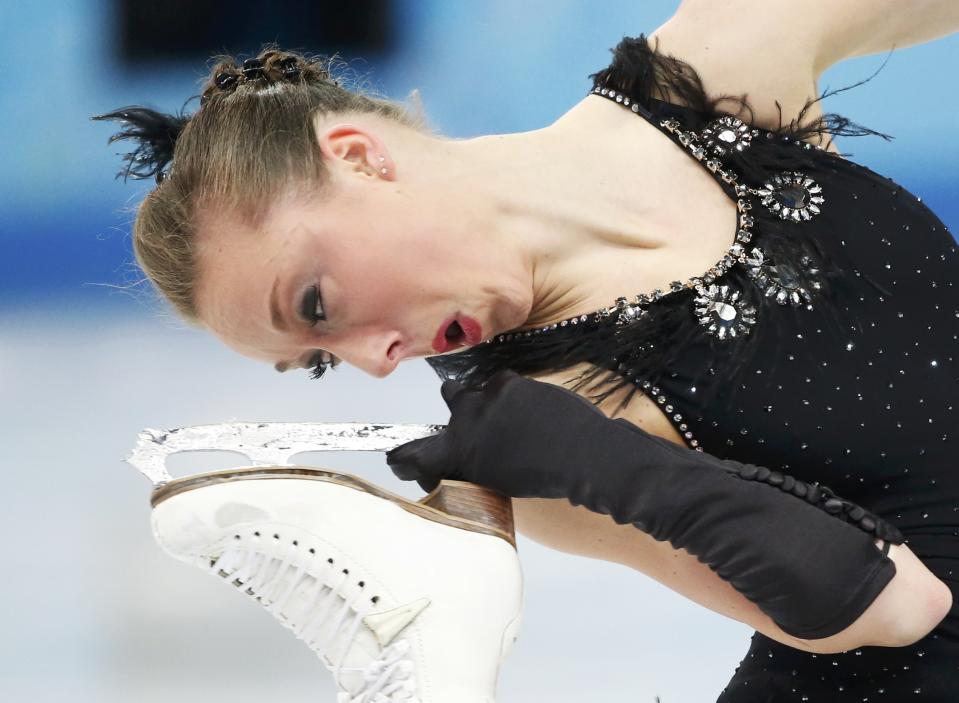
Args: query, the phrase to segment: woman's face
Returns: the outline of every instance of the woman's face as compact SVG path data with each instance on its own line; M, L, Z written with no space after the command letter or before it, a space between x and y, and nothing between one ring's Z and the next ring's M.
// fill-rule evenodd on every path
M481 228L483 217L456 186L433 178L403 177L402 163L389 157L385 163L391 175L383 175L375 138L363 148L370 135L364 131L325 143L332 187L324 197L288 194L275 203L256 231L226 214L209 218L200 228L196 301L201 323L234 350L285 369L310 366L317 361L321 349L378 378L388 375L403 358L434 355L433 338L451 315L469 315L481 325L483 339L523 324L532 302L522 265Z

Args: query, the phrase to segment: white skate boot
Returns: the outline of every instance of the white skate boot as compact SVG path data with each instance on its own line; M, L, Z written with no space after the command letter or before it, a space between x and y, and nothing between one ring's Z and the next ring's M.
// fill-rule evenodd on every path
M164 482L153 491L152 527L157 541L173 557L199 566L257 600L322 658L339 688L338 703L493 703L499 667L517 635L522 613L522 576L515 546L510 500L473 484L448 480L419 502L410 501L348 474L302 467L280 466L230 469Z

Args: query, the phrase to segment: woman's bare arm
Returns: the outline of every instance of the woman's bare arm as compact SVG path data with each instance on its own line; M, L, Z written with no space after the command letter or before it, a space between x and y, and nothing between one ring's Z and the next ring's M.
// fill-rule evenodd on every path
M528 537L554 549L623 564L642 572L671 589L714 611L748 625L774 640L795 648L816 653L833 653L868 645L883 646L903 646L913 643L931 631L947 614L952 604L951 591L904 545L891 545L889 556L896 564L897 574L864 613L848 628L828 638L805 640L786 634L755 605L688 552L675 549L667 542L659 542L630 525L619 525L610 518L559 500L533 499L513 499L517 530ZM638 393L622 413L611 414L620 398L613 395L599 407L608 415L625 418L649 432L681 444L681 439L657 405ZM534 376L537 380L559 384L579 373L574 369L557 374Z
M830 66L847 58L883 52L927 42L959 31L959 2L951 0L805 0L801 3L767 2L761 0L683 0L670 22L687 28L692 36L701 36L704 41L725 36L749 47L752 55L766 46L771 58L787 49L790 54L800 53L808 56L817 76ZM777 63L773 60L766 65L773 71L778 69Z
M815 13L823 20L818 31L816 49L816 65L820 72L837 62L848 58L886 52L894 48L903 48L927 42L959 31L959 4L954 0L846 0L839 3L826 0L815 0L803 3L804 14Z

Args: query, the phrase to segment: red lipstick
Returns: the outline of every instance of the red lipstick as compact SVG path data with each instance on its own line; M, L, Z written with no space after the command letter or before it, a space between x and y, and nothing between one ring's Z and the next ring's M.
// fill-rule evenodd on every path
M472 318L457 314L449 317L441 324L433 340L432 347L436 353L442 353L464 345L470 346L478 343L482 338L482 327ZM455 322L458 329L454 327L453 332L459 334L452 334L449 338L446 333Z
M466 335L466 343L471 346L479 343L483 338L482 333L482 329L478 322L472 318L467 316L459 316L458 321Z

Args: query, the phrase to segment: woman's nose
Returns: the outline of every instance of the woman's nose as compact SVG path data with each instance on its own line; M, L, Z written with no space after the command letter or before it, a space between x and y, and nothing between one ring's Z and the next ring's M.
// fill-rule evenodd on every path
M375 377L380 378L387 376L393 371L404 356L404 345L402 335L395 331L372 333L357 333L335 345L330 345L331 352L348 363Z

